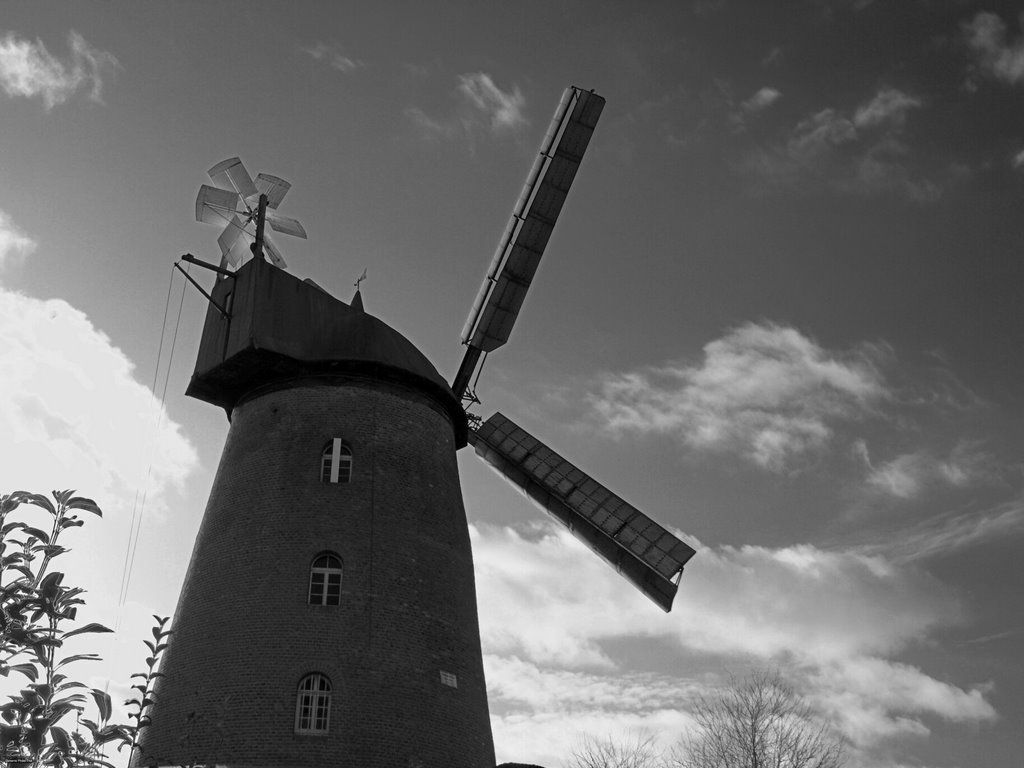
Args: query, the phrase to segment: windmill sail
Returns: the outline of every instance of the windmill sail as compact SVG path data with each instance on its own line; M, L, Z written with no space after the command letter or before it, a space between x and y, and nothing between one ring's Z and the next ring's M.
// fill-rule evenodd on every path
M265 220L274 231L305 239L308 235L299 220L278 214L276 210L291 187L290 183L276 176L260 173L254 182L239 158L235 157L218 163L207 172L216 186L201 185L196 201L196 219L204 223L224 223L225 227L218 239L223 259L222 265L229 264L237 269L250 257L252 244L256 241L257 216L260 196L265 195L267 199ZM287 265L279 249L266 233L263 239L263 254L278 268L285 269Z
M695 554L695 550L502 415L498 412L470 433L469 440L479 455L554 517L567 526L578 539L616 568L618 572L663 609L670 612L684 565Z
M565 91L542 145L541 151L530 172L465 324L461 341L470 347L453 384L456 395L461 397L481 353L493 351L507 342L526 295L604 106L604 97L571 86Z

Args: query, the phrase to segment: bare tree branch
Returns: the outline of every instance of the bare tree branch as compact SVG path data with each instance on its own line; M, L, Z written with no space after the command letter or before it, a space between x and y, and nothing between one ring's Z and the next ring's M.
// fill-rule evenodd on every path
M841 768L845 763L845 744L835 733L830 723L819 718L814 711L777 672L757 672L743 679L732 678L728 687L716 696L699 698L693 713L696 727L693 733L682 740L669 758L669 765L675 768Z
M589 735L582 737L578 746L574 749L568 765L572 768L656 768L664 763L653 734L632 733L623 740L618 741L610 737L600 738Z

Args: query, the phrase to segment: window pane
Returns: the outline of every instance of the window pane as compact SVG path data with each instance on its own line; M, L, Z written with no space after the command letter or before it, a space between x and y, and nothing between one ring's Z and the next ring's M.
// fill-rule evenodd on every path
M324 573L312 572L310 579L309 604L323 604L324 592Z

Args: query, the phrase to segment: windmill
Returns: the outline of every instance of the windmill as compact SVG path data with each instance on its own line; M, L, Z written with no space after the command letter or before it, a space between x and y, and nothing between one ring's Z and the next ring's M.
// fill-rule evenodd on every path
M220 162L207 172L215 186L201 185L196 201L196 218L198 222L225 225L217 241L222 254L221 267L228 264L237 269L248 257L253 246L263 247L272 264L282 269L287 266L280 250L269 236L263 232L264 218L274 231L306 239L307 235L301 223L295 219L279 215L276 210L291 187L289 182L272 175L260 173L254 182L239 158L235 157Z
M573 534L667 612L671 607L683 568L696 551L499 412L483 421L470 416L469 443L494 469L571 530ZM487 355L507 343L567 195L606 101L595 93L569 87L564 94L465 323L461 340L467 349L452 384L453 393L469 405L479 402L469 383Z
M284 270L280 252L264 238L264 222L279 232L304 236L301 224L276 213L288 183L261 173L254 183L237 157L214 166L196 201L197 220L223 224L220 267L185 254L182 258L218 273L209 300L195 368L186 394L225 409L230 425L173 621L174 630L133 765L239 765L254 768L304 768L424 766L483 768L494 764L470 538L458 472L457 451L468 445L667 611L691 548L498 412L483 421L466 410L479 402L471 383L487 354L506 343L605 101L591 91L566 90L465 326L465 357L451 385L409 340L364 309L359 290L348 304Z

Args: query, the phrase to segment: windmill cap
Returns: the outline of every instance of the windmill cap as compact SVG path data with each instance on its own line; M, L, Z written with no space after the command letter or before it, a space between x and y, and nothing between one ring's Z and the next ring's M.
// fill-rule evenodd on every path
M230 322L211 306L208 312L195 371L186 394L231 409L241 400L268 386L281 386L307 376L357 376L419 389L450 415L458 448L466 445L467 429L465 413L450 387L426 357L406 337L381 320L330 295L326 290L257 259L252 259L234 273L234 278L219 281L212 292L215 302L232 308Z

